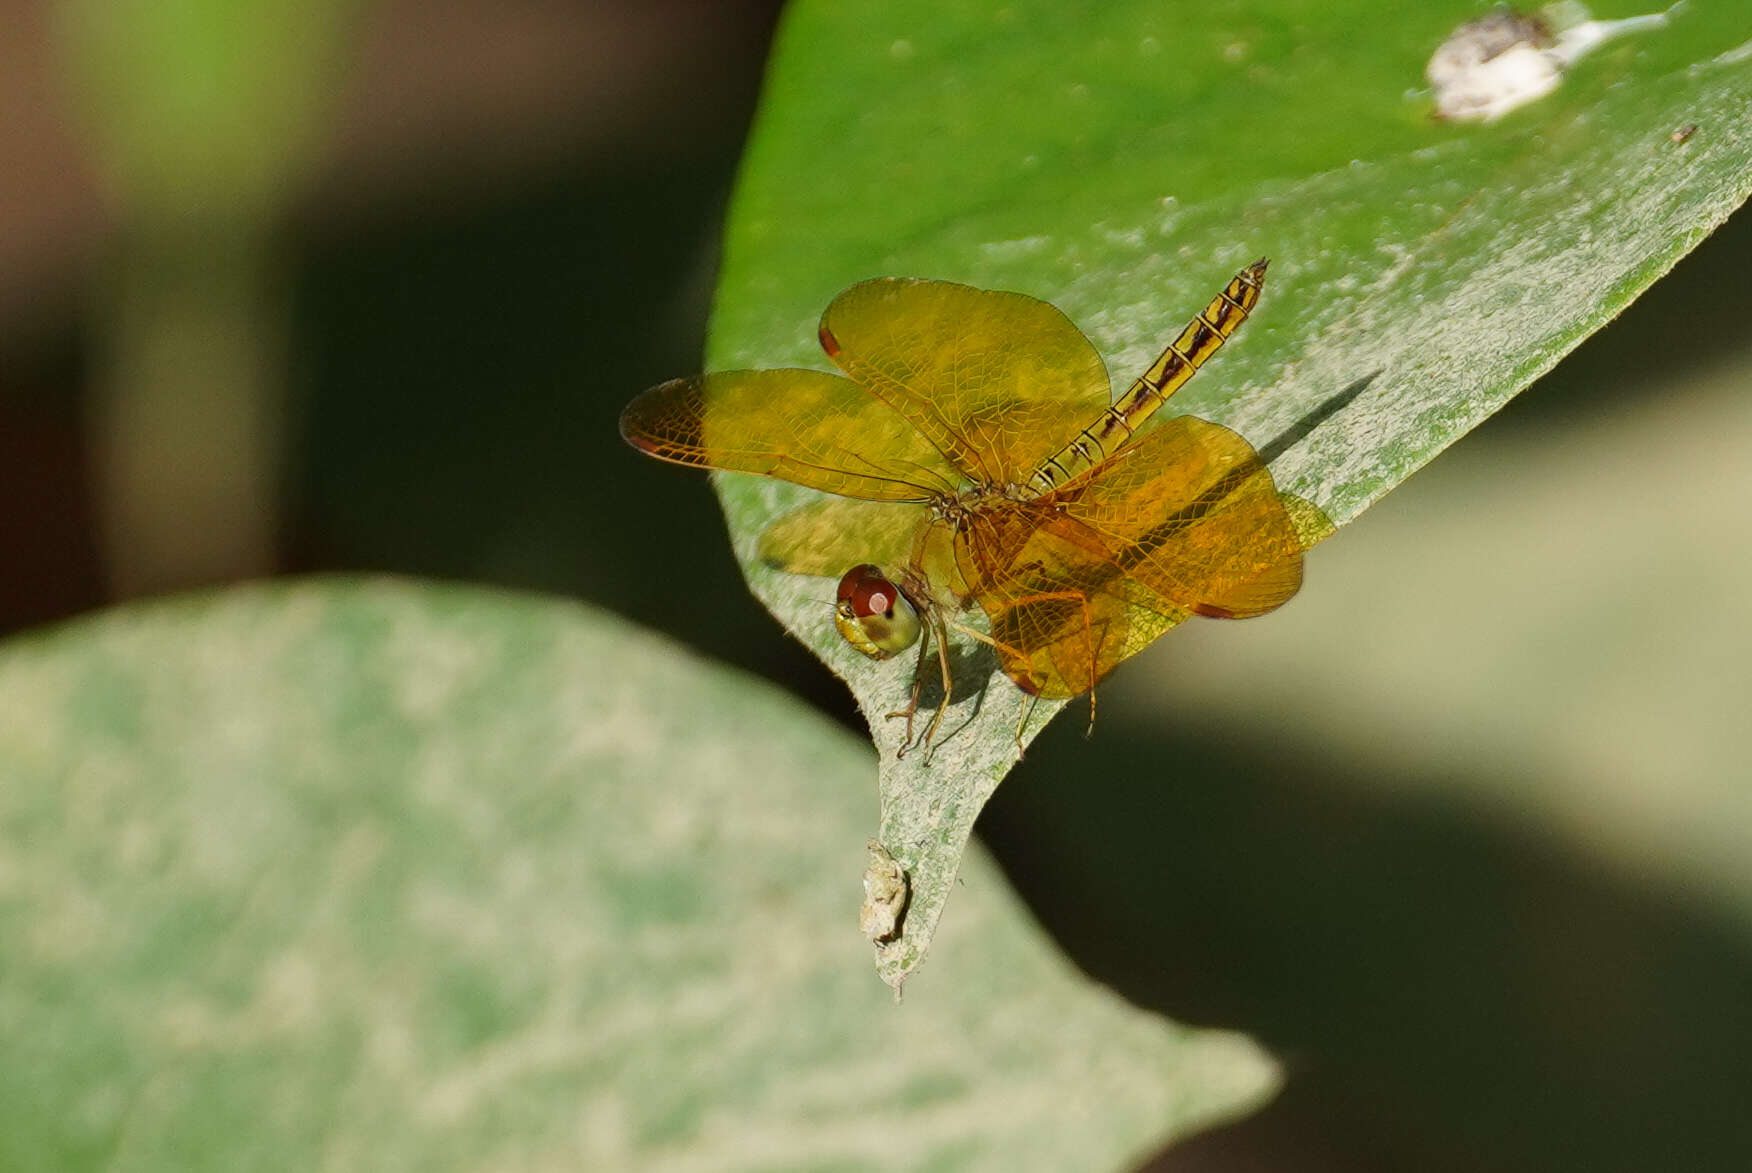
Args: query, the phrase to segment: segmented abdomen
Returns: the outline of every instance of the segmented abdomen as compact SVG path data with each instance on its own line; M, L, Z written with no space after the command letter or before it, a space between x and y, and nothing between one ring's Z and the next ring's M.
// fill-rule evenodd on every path
M1058 489L1082 473L1104 462L1120 446L1241 327L1260 299L1267 262L1263 258L1239 272L1183 330L1161 355L1099 419L1072 439L1065 447L1042 463L1029 479L1028 490L1036 496Z

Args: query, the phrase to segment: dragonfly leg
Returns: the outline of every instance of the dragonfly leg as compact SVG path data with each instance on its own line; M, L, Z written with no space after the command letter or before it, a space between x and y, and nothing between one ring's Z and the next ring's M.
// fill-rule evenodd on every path
M942 680L942 695L924 736L925 760L927 765L934 746L935 736L951 699L952 679L949 663L947 631L943 625L943 621L939 615L934 619L935 635Z
M988 646L1000 651L1012 650L992 637L974 628L954 620L947 624L956 631Z
M1095 712L1095 687L1098 669L1098 647L1095 635L1095 625L1087 595L1080 591L1068 590L1037 593L1006 601L1005 605L1007 612L1041 604L1075 601L1080 615L1084 647L1082 657L1088 672L1087 681L1076 687L1077 682L1063 681L1068 690L1055 695L1072 696L1087 692L1090 698L1090 720L1085 736L1092 734ZM963 628L969 634L1011 657L1020 664L1028 664L1029 655L994 638ZM1018 679L1018 686L1038 698L1038 693ZM1026 725L1026 714L1018 727L1018 741Z
M1023 737L1028 723L1031 719L1039 701L1039 696L1028 695L1025 703L1021 706L1019 718L1015 734L1015 740L1019 757L1024 749L1024 742Z
M1008 653L1017 658L1023 658L1019 651L986 634L966 625L956 622L951 622L951 626L957 631L991 647L1001 653ZM1019 756L1024 748L1023 736L1039 700L1038 696L1026 694L1029 698L1021 708L1015 734L1015 740Z
M902 758L913 743L913 725L922 690L925 666L930 645L935 628L928 623L921 639L919 656L915 666L910 692L909 702L905 708L890 712L885 715L885 719L906 718L906 730L901 749L897 751L897 758Z

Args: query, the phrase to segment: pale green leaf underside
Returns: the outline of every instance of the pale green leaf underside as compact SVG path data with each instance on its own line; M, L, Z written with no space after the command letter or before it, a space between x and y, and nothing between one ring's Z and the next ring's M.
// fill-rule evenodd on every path
M1492 125L1435 123L1418 89L1430 51L1477 6L1269 0L1188 9L1146 0L1083 7L1042 0L950 4L911 0L873 6L802 0L789 9L731 217L710 355L711 368L826 364L814 346L815 317L840 288L879 274L927 276L1025 292L1054 302L1093 338L1122 386L1236 269L1260 254L1273 260L1263 305L1235 342L1176 399L1180 409L1227 423L1263 447L1349 390L1354 397L1273 462L1278 481L1345 523L1498 407L1626 305L1740 204L1752 186L1752 35L1736 5L1690 4L1666 29L1613 42L1582 61L1556 93ZM900 730L882 716L903 701L910 665L870 665L840 644L827 618L832 583L772 572L754 558L760 530L807 495L786 486L721 476L718 487L753 588L782 621L849 681L871 723L882 758L883 840L913 873L916 900L903 939L878 952L884 978L898 984L923 955L977 812L1017 755L1012 735L1022 698L1013 687L975 656L946 725L955 732L931 764L893 757ZM1319 551L1313 552L1305 591L1320 590ZM1661 363L1663 340L1649 338L1648 364Z
M779 693L575 605L402 582L312 582L123 610L0 650L0 1128L0 1168L26 1170L654 1170L799 1168L1110 1169L1263 1098L1275 1080L1270 1062L1244 1037L1177 1027L1086 982L1044 940L986 860L968 860L966 890L937 950L938 964L901 1007L862 969L855 892L870 809L868 748Z

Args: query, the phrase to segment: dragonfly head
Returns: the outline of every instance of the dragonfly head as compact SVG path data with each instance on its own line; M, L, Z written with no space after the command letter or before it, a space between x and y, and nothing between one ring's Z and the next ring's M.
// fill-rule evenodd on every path
M916 605L874 564L860 564L847 572L840 580L835 608L835 624L842 637L862 654L877 660L886 659L909 648L920 638L921 624Z

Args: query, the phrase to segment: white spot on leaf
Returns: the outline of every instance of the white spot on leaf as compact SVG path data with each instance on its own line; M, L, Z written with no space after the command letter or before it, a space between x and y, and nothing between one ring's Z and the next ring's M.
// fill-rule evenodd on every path
M1440 118L1491 121L1552 92L1560 84L1565 70L1599 45L1618 36L1663 27L1680 4L1663 12L1610 21L1596 21L1580 3L1557 3L1532 16L1506 7L1458 27L1436 50L1426 67L1426 76L1435 91L1435 115Z

